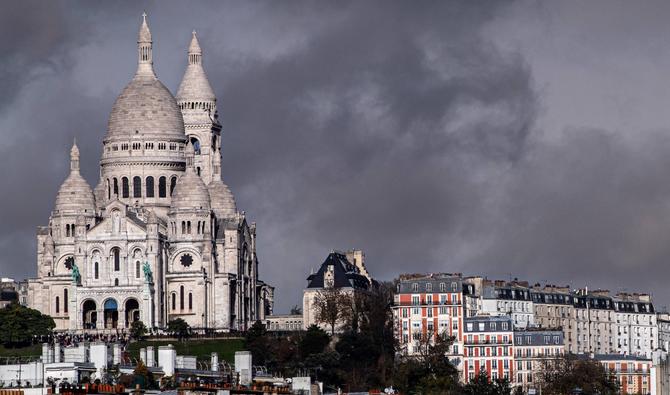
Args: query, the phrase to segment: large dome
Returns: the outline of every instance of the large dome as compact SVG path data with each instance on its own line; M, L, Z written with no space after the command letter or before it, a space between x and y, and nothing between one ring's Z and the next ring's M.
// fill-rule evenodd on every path
M125 139L136 134L145 134L159 135L166 138L184 138L184 124L181 112L174 97L166 87L153 75L142 75L138 74L129 83L115 101L110 115L106 140L117 138Z

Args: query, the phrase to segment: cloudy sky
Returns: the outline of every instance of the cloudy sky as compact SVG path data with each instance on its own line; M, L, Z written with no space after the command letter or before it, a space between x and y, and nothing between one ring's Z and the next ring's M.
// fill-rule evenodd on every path
M197 29L203 47L205 68L217 95L224 128L224 178L236 195L238 206L257 224L262 278L276 286L277 312L299 303L306 276L334 249L363 248L371 274L385 280L404 272L460 272L504 279L516 277L536 281L652 293L659 307L670 305L670 288L665 286L670 270L670 28L669 1L422 2L81 2L5 1L0 6L0 154L4 168L0 175L0 275L21 278L35 275L35 227L47 223L59 185L67 175L69 146L75 136L82 152L82 172L91 185L97 185L102 140L113 101L136 69L136 35L143 9L147 11L154 40L154 62L158 76L174 93L185 68L190 31Z

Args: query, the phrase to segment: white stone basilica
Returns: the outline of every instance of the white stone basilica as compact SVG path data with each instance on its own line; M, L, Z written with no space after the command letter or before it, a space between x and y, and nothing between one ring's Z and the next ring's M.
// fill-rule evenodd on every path
M134 77L117 98L110 115L100 163L100 180L94 191L79 173L79 151L75 143L70 153L70 174L59 189L48 226L37 228L37 278L29 280L29 305L54 318L58 330L113 330L130 327L133 321L142 320L148 328L163 328L171 319L182 318L193 327L220 330L243 330L272 311L273 288L258 279L258 262L256 254L256 226L247 222L244 212L238 212L233 194L221 178L221 125L218 119L216 98L202 67L202 52L194 31L188 51L188 66L175 98L154 74L152 58L152 37L144 14L138 37L138 68Z

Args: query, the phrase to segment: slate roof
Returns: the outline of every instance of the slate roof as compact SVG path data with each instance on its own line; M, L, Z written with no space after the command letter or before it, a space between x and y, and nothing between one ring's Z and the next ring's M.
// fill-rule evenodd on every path
M308 282L307 288L324 288L324 275L328 269L328 265L333 265L334 271L334 288L346 288L369 289L370 283L366 277L360 274L360 270L356 266L349 262L345 255L337 252L331 252L321 265L318 271L307 278Z

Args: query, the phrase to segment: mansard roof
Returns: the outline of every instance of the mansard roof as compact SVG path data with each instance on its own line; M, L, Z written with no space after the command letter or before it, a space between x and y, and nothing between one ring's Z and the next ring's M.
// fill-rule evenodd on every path
M324 288L324 274L328 271L328 267L332 265L334 274L334 288L344 288L369 289L371 284L367 278L361 274L359 268L353 264L349 262L344 254L337 252L331 252L322 264L317 272L312 274L307 278L308 282L307 288Z

